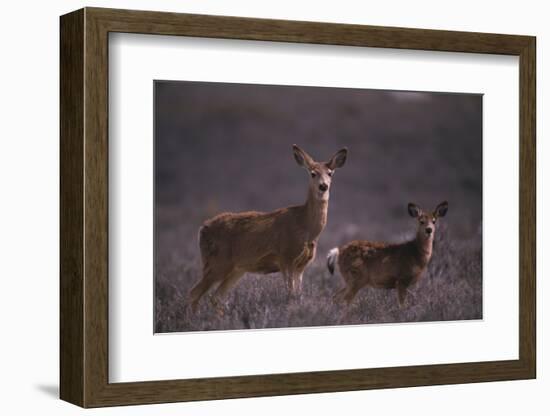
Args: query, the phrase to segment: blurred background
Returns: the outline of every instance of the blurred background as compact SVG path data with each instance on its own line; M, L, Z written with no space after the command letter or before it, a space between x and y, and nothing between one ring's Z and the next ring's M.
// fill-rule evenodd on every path
M482 123L482 95L464 94L190 82L155 81L155 316L156 332L436 320L481 319ZM187 292L201 278L197 231L204 220L224 211L270 210L303 203L306 197L308 174L294 162L291 147L295 142L317 160L326 160L343 145L350 149L346 165L335 173L331 189L327 227L320 237L317 258L304 277L305 288L316 301L303 300L295 305L286 305L283 294L284 286L280 275L260 276L246 275L228 299L230 313L223 317L215 316L205 301L196 316L191 316L186 307ZM356 305L344 312L341 306L331 304L331 295L342 283L339 276L329 277L324 266L328 249L354 239L402 241L415 233L416 222L407 215L407 202L413 202L430 211L442 200L449 200L449 211L438 229L434 256L426 281L418 285L410 309L398 310L393 291L362 290Z

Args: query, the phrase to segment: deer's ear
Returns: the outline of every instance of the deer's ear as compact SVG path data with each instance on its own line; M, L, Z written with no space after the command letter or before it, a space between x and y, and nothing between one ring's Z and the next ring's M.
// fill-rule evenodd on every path
M417 205L413 203L409 203L408 206L408 212L410 216L414 218L418 218L421 214L421 210Z
M327 167L332 170L342 167L345 163L347 158L347 154L348 152L347 148L342 148L344 149L341 149L335 154L333 156L326 164Z
M314 163L313 159L303 150L295 144L293 146L293 151L294 157L297 163L301 166L309 170Z
M445 216L448 210L448 202L446 201L444 201L437 206L434 212L434 216L438 217L442 217Z

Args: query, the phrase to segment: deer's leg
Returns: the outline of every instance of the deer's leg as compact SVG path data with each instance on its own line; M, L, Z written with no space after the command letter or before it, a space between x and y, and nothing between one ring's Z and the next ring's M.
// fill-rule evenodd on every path
M295 270L294 275L295 285L297 294L301 296L303 284L303 276L304 272L308 265L312 262L315 257L316 253L316 242L309 242L306 243L302 252L299 257L295 260L295 264L293 268Z
M350 305L360 289L361 289L362 285L355 283L353 284L347 288L346 292L343 296L343 300L348 304L348 307Z
M190 302L193 312L196 312L199 302L202 297L212 286L214 282L203 277L192 289L190 292Z
M282 266L280 272L284 278L285 284L287 288L287 294L291 293L293 289L292 288L293 285L291 272L289 268L284 266Z
M357 294L359 290L367 284L366 280L362 279L362 276L360 272L356 270L351 270L345 277L347 287L343 289L343 292L341 296L341 299L346 302L349 306Z
M298 293L298 279L295 271L291 271L288 278L289 284L289 298L295 298Z
M216 283L220 281L227 272L219 267L216 268L204 265L203 270L203 274L202 278L191 290L189 295L191 307L194 313L196 311L200 300Z
M403 283L398 281L396 284L398 299L400 307L404 307L405 300L407 293L407 286Z
M339 303L343 301L343 297L346 291L347 291L347 287L345 286L337 291L333 296L333 300L335 303Z
M294 290L296 295L301 296L302 292L303 282L303 277L305 269L306 268L302 268L298 270L295 270L292 277L294 282Z
M289 301L294 298L298 290L298 281L297 274L295 270L288 268L282 270L285 281L287 288L287 295Z
M287 292L288 293L290 293L291 289L291 284L290 277L287 271L285 270L281 270L280 272L283 277L285 286L286 286Z
M348 285L351 285L352 280L353 276L350 276L349 272L348 270L344 268L345 269L340 269L341 276L344 282L344 286L338 290L337 291L333 296L333 301L336 303L340 303L344 300L344 296L346 292L348 289Z
M301 271L297 271L295 272L293 277L294 283L294 295L297 299L301 300L302 296L302 287L303 275L304 271L303 270Z
M240 278L243 276L244 272L236 270L232 270L231 272L227 273L222 282L218 287L214 293L212 298L212 302L219 312L224 310L225 304L224 298L225 298L230 289L234 287Z
M316 248L316 242L306 242L299 252L291 251L283 254L282 258L285 259L281 266L281 271L284 275L288 290L289 299L301 294L302 287L303 275L305 269L315 256Z

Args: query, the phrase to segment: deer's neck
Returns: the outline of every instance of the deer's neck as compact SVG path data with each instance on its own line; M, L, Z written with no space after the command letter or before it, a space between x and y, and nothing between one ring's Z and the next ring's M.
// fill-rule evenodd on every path
M420 235L417 235L415 241L415 246L416 246L420 262L422 265L426 265L430 260L432 255L433 247L433 238L426 238Z
M316 241L326 224L327 220L328 204L328 200L318 200L310 189L308 193L307 201L304 206L305 219L305 223L308 241Z

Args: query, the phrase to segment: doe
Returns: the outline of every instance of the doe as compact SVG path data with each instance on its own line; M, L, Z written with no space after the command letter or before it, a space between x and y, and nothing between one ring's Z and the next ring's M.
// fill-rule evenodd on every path
M331 159L325 162L318 162L297 146L293 144L293 152L296 162L307 171L309 183L306 203L302 205L281 208L268 213L260 212L222 213L204 222L199 231L199 244L202 260L203 271L201 280L191 289L190 298L192 309L196 310L199 301L213 286L218 285L211 300L219 312L223 311L220 301L246 272L265 274L281 272L285 279L290 295L295 295L301 292L302 278L305 268L315 257L317 241L327 222L327 214L330 188L334 171L344 165L347 157L347 149L343 148L333 155Z

